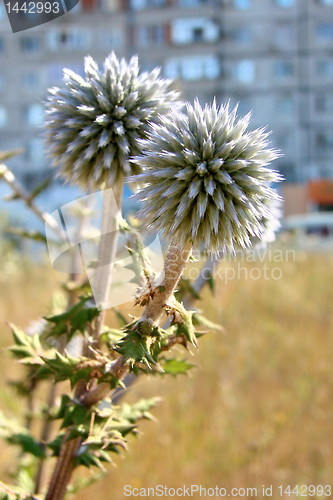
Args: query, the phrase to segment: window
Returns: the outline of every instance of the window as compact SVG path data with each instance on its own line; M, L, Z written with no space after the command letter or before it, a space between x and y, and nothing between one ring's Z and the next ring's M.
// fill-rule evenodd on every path
M178 57L167 59L165 66L165 75L169 78L182 78L189 81L193 80L208 79L216 79L220 73L220 65L217 56L213 55L180 57Z
M276 5L283 8L288 8L293 6L295 2L295 0L274 0Z
M327 43L333 41L333 23L321 23L316 26L315 31L316 37L319 42Z
M0 39L0 53L4 51L5 46L4 39L2 36Z
M21 80L22 82L22 86L26 89L33 90L40 87L41 85L41 78L39 72L35 71L27 71L22 74Z
M296 42L296 29L293 24L289 23L281 23L277 24L273 32L273 39L277 47L290 50L291 46Z
M152 43L158 45L162 45L165 40L165 25L148 25L139 27L137 33L138 45L141 47L149 47Z
M316 138L316 143L317 147L321 149L324 152L332 152L333 150L333 132L328 130L324 130L321 132L317 133Z
M234 28L229 32L228 36L230 40L241 45L245 45L250 44L253 40L253 33L252 29L248 26L243 25Z
M328 93L323 95L321 94L316 96L315 103L315 105L316 111L321 112L333 112L333 94Z
M283 131L274 133L275 137L274 137L276 145L277 145L278 149L281 149L282 151L292 149L294 145L294 135L292 131L290 130L285 130Z
M109 50L113 48L119 48L123 46L124 42L124 32L121 28L117 29L114 27L112 27L112 30L100 30L99 35L99 41L101 49L105 49Z
M4 16L4 14L5 10L4 7L2 3L0 3L0 18L1 20Z
M0 127L2 127L6 126L8 117L6 108L4 106L0 106Z
M44 151L43 142L41 138L33 138L28 142L26 150L27 159L32 162L39 163L41 163L44 159Z
M27 106L23 111L24 117L27 124L33 126L37 126L41 125L44 119L44 110L42 105L38 104L34 104Z
M292 62L284 60L279 60L281 61L275 61L273 65L273 74L276 79L278 79L282 80L291 76L294 74L294 66Z
M331 77L333 77L333 61L331 60L322 60L317 63L317 71L319 75L326 78Z
M319 4L327 6L329 5L333 5L333 0L317 0Z
M242 83L248 84L253 82L255 78L255 65L253 61L251 60L243 60L234 64L234 65L232 69L232 75L234 79Z
M131 8L134 10L140 10L145 8L146 6L146 0L131 0L130 3Z
M204 5L210 3L209 0L179 0L179 2L178 2L180 7L195 7Z
M136 10L140 10L151 7L162 7L166 4L166 0L130 0L130 3L131 9Z
M287 182L291 183L295 183L299 181L297 173L296 165L292 163L281 161L280 163L279 161L278 169L286 181ZM304 177L302 180L304 181Z
M87 30L73 29L69 30L53 31L48 32L48 45L51 50L55 51L62 48L67 49L87 49L89 46L90 34Z
M251 8L252 4L252 0L233 0L233 3L234 7L240 10L245 10Z
M171 39L174 44L187 44L195 42L211 42L216 41L219 37L219 31L218 27L213 20L205 18L191 18L189 19L186 18L182 19L177 19L172 23L171 30Z
M40 38L36 36L24 36L20 38L19 42L22 52L27 53L35 53L39 51L41 47Z
M277 113L284 115L292 115L296 110L296 105L294 96L291 94L284 94L286 95L281 95L276 97L275 104L275 109Z

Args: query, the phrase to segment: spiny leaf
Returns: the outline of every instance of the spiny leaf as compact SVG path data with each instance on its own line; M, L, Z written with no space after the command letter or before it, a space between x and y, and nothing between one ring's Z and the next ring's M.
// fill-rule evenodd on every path
M204 316L198 312L194 312L192 316L192 320L194 325L196 326L201 325L210 330L224 331L222 330L224 330L222 326L218 324L211 321Z
M21 432L23 433L14 434L7 438L7 442L20 446L24 453L29 453L34 456L40 458L46 456L40 442L35 439L34 437L29 434Z
M195 331L192 320L193 311L187 311L184 306L180 302L174 301L172 308L175 312L174 319L172 324L176 325L176 336L183 336L192 344L197 348L197 341Z
M187 374L189 370L190 370L195 367L195 365L188 362L184 359L165 359L165 358L159 360L165 374L169 374L173 376L176 376L182 374Z
M89 324L101 313L94 304L91 297L84 297L70 309L64 313L54 316L46 317L47 321L54 324L48 333L48 336L59 336L65 334L67 335L69 340L76 332L84 333L88 324Z
M153 339L152 337L147 337L143 336L136 331L129 331L116 345L115 349L118 353L122 354L127 362L129 362L132 367L135 363L140 362L146 364L150 369L150 365L156 363L151 353L151 346Z
M150 414L150 410L156 406L161 400L160 398L156 397L154 398L142 399L132 405L125 403L119 408L119 415L129 421L129 422L136 423L138 420L145 419L153 420L155 418Z
M27 430L15 421L15 419L7 418L1 411L0 416L0 436L10 443L20 446L23 452L32 454L33 456L40 457L44 457L44 452L40 442L35 439Z
M40 342L39 335L29 335L22 330L18 328L13 324L9 324L14 340L15 344L9 348L9 349L13 356L29 364L41 364L41 361L39 357L42 352L42 348Z
M61 424L61 428L65 428L71 426L89 425L90 414L90 410L83 406L77 404L73 404L70 406L68 406L62 422Z
M96 378L97 374L101 380L105 374L106 379L110 379L110 374L106 368L109 363L109 359L100 355L99 359L93 359L84 357L74 358L67 354L65 355L55 351L53 357L42 357L45 364L53 373L56 381L69 380L72 387L80 380L88 381L92 378Z

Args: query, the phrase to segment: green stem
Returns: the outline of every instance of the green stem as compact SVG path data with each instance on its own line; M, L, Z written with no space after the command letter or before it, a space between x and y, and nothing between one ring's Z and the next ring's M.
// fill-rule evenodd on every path
M111 282L112 272L114 262L116 254L118 239L118 222L121 211L123 184L123 179L120 179L111 192L110 188L104 191L101 236L99 248L98 263L94 279L94 284L93 289L97 291L99 300L99 306L103 309L95 322L94 337L95 342L97 342L102 331L105 318L105 309L108 305L108 299ZM53 472L47 494L44 500L62 500L65 495L67 486L71 478L75 463L75 455L81 444L82 439L73 439L69 441L65 438L61 446L60 454ZM87 391L86 384L79 381L74 390L75 398L80 399L81 395ZM117 207L117 214L111 213L114 206L114 201L116 201Z

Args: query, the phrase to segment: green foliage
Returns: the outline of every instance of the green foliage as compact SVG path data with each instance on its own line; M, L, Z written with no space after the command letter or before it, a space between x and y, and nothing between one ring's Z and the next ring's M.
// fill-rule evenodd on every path
M19 425L16 421L11 418L6 418L4 414L0 412L0 436L6 440L9 443L16 445L20 447L23 453L28 453L34 456L39 458L44 456L44 452L40 442L34 438L30 432L26 429Z
M18 359L25 364L38 365L44 364L43 363L40 357L43 351L40 341L39 335L28 335L22 330L18 328L14 325L10 324L11 329L15 343L9 349L11 353L14 357Z
M99 470L89 478L75 483L69 491L76 492L106 472L105 464L112 462L112 454L127 450L129 436L138 434L138 422L143 419L153 420L151 411L160 398L144 399L131 404L121 402L119 406L112 403L111 397L105 397L107 391L123 385L122 377L129 369L134 375L157 374L174 377L188 373L195 367L184 356L189 345L197 346L197 339L208 330L220 328L209 321L200 313L186 310L183 304L199 299L200 295L189 279L181 278L176 299L171 297L164 306L168 319L166 328L162 328L143 316L129 320L120 310L112 309L120 328L110 328L104 325L98 338L96 334L99 312L92 298L88 280L78 280L71 276L53 296L47 317L37 321L25 331L11 324L14 342L8 351L25 367L22 378L9 383L25 401L24 421L19 422L0 414L0 435L6 442L19 448L20 452L15 474L16 487L0 485L0 499L13 500L30 500L36 498L30 492L34 491L36 467L53 456L59 457L62 447L71 441L75 448L75 465ZM125 239L124 247L133 255L133 261L128 268L134 272L136 282L140 281L146 293L142 294L143 299L136 304L144 307L154 295L154 276L135 222L130 224L121 219L120 230ZM51 383L69 382L59 401L43 404L39 398L44 389L43 379ZM7 231L21 238L27 238L45 243L44 234L15 227ZM35 199L48 185L48 180L28 195L23 196L25 203L31 207ZM74 355L68 344L77 333L83 347ZM14 194L10 199L20 198L20 189L13 188ZM172 350L177 346L183 349L183 356ZM52 424L53 433L43 432ZM89 399L95 390L99 397ZM69 385L75 391L67 393ZM2 175L6 175L6 166L2 171Z
M155 343L158 345L159 340L157 336L143 336L136 330L133 331L129 331L117 344L115 349L119 354L123 355L126 361L133 367L137 363L143 363L151 369L151 365L156 363L156 362L152 354L152 348Z
M173 309L174 311L174 316L172 324L176 325L176 336L183 336L189 342L197 348L197 343L196 334L192 319L193 311L187 311L183 305L180 302L174 301Z
M7 234L8 233L17 236L21 238L29 239L37 242L46 243L47 241L45 236L43 233L36 231L29 231L25 229L17 227L10 227L6 229Z
M3 500L34 500L35 497L28 495L20 488L16 486L10 485L5 485L1 480L0 483L0 499Z
M164 374L175 376L182 374L186 374L192 369L196 366L195 365L190 363L185 359L179 359L173 358L169 359L163 358L160 361L161 368L163 369Z
M178 284L176 293L175 294L176 299L180 302L186 297L189 297L194 300L198 300L200 299L200 295L195 289L192 282L189 278L183 276L180 280Z
M64 313L53 316L46 317L47 321L55 325L48 332L48 337L57 337L61 335L66 335L69 341L76 332L84 333L86 330L87 324L92 322L100 313L96 307L92 298L90 297L82 297L74 306Z
M104 471L104 463L112 461L110 453L118 453L122 449L127 450L127 435L137 433L137 423L143 419L153 419L150 410L159 402L159 398L143 399L133 404L124 404L120 406L112 406L111 401L107 399L104 402L103 408L97 407L88 409L82 406L77 402L71 399L67 396L63 396L59 412L55 418L62 419L62 427L67 429L66 433L60 433L48 446L55 456L59 456L61 444L65 440L69 440L77 438L81 438L81 444L76 456L76 466L82 465L86 467L96 467ZM94 426L90 426L93 418Z

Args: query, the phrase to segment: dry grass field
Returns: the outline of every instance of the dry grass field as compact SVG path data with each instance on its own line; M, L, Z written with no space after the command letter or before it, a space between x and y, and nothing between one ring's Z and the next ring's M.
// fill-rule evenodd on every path
M162 403L153 411L158 422L143 422L142 435L129 441L129 454L117 457L107 477L80 493L79 500L120 500L124 498L124 485L135 487L151 487L158 484L174 487L197 484L207 487L243 488L258 487L257 498L262 498L261 487L265 485L333 484L333 255L309 255L298 253L294 262L268 264L270 269L279 267L282 279L255 279L258 275L228 282L218 281L215 298L206 291L201 305L208 317L224 326L225 332L209 334L200 341L200 348L191 360L198 365L189 378L140 380L129 396L129 401L141 396L162 395ZM43 314L60 275L43 269L29 269L0 280L0 316L3 321L10 320L25 327L31 319ZM20 404L4 382L14 377L17 369L4 350L1 357L1 376L0 407L8 413L20 412ZM11 466L14 453L1 443L0 467L3 480ZM2 323L1 347L11 343L8 328ZM286 495L280 497L276 488L272 498L296 498ZM257 264L241 264L250 270Z

